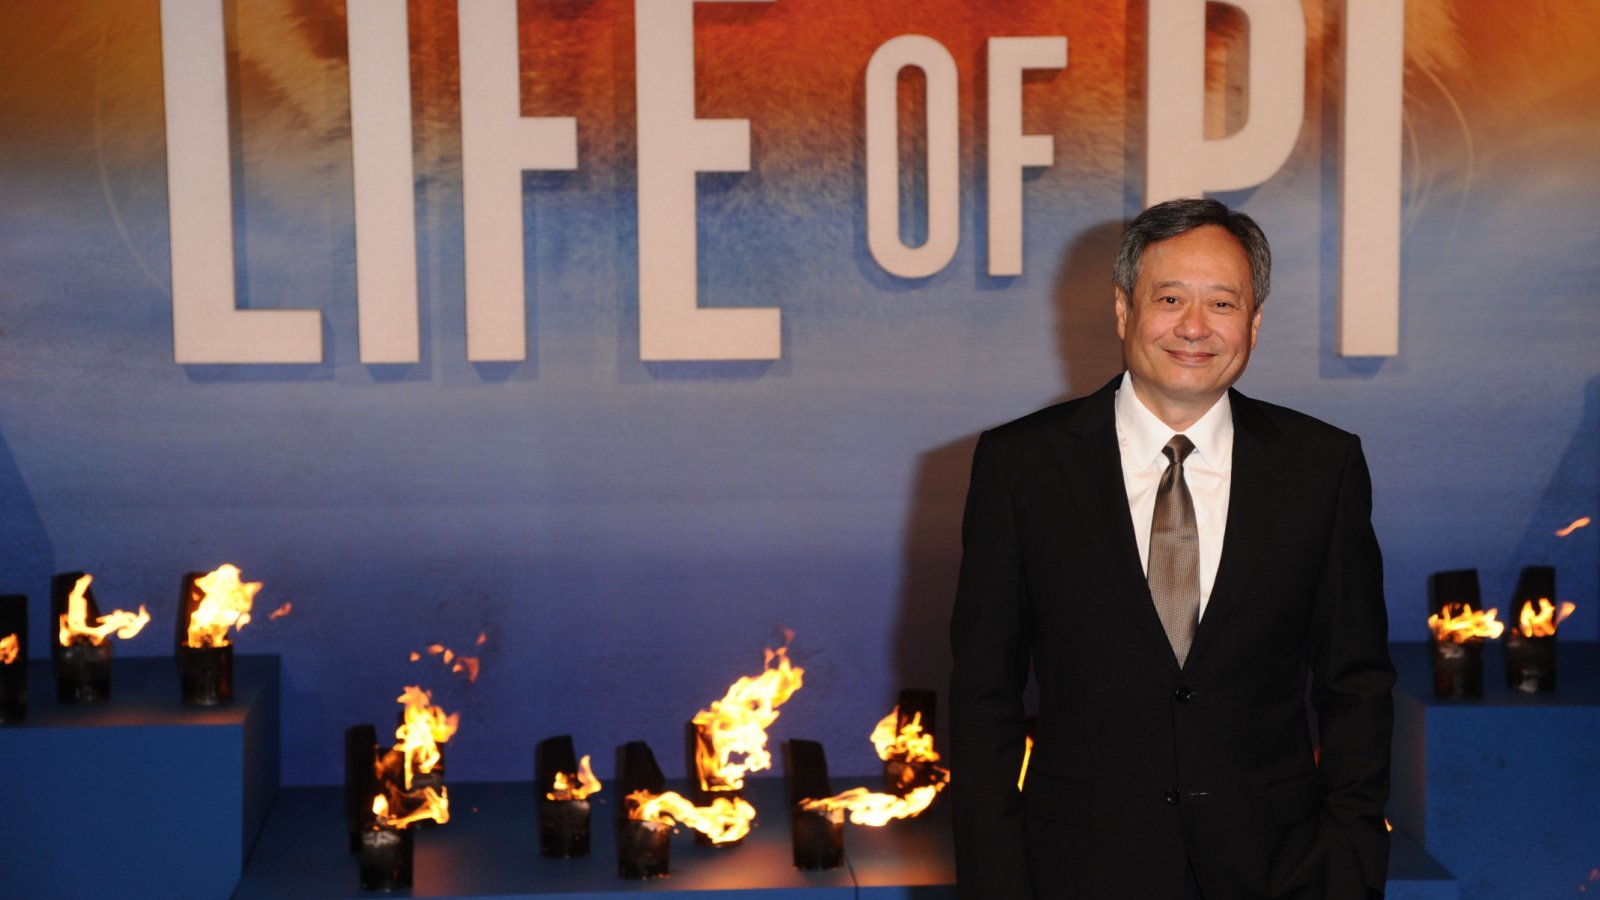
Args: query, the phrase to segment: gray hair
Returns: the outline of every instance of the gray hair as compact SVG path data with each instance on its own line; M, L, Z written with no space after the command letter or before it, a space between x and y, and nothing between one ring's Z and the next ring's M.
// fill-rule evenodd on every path
M1114 268L1113 279L1115 286L1131 299L1144 253L1151 245L1183 235L1203 226L1215 225L1224 229L1238 241L1246 256L1250 270L1254 309L1260 309L1270 290L1271 250L1264 233L1254 220L1245 213L1232 210L1219 201L1208 199L1178 199L1164 202L1146 209L1131 221L1124 232Z

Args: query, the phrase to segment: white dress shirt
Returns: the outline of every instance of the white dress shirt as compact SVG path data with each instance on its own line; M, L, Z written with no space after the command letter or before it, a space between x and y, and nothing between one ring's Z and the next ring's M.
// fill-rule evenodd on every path
M1197 421L1182 433L1196 446L1184 463L1185 480L1192 498L1197 527L1200 585L1199 612L1203 618L1220 562L1228 510L1234 429L1229 399L1226 393ZM1141 561L1148 576L1150 531L1159 483L1168 463L1162 450L1175 433L1142 403L1133 391L1131 373L1125 373L1115 399L1115 421L1125 486Z

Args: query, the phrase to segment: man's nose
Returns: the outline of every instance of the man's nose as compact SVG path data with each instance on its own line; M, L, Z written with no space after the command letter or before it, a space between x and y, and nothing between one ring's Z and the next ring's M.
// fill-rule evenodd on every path
M1187 340L1196 340L1206 337L1210 331L1209 325L1202 305L1197 303L1186 305L1176 324L1174 331L1177 335Z

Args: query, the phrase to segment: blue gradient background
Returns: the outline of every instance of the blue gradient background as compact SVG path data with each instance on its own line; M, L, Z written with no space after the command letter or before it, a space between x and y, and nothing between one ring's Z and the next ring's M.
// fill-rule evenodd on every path
M701 305L781 307L784 359L770 364L639 363L631 107L580 110L580 170L525 179L529 358L524 364L471 364L465 359L459 169L450 127L419 127L417 211L424 359L413 366L363 366L357 360L353 225L342 63L307 64L297 97L323 117L290 117L246 64L235 135L241 306L322 310L326 361L320 366L178 366L173 363L159 79L116 77L151 64L150 11L86 4L83 12L133 24L57 35L74 77L45 116L26 85L44 85L16 36L0 39L0 111L18 125L0 138L0 587L32 596L34 653L45 652L48 575L87 568L102 607L149 606L156 624L117 653L163 656L182 573L231 561L262 582L260 612L293 601L289 618L252 623L238 638L240 651L282 654L284 783L334 783L343 728L388 720L402 685L421 682L462 719L450 771L462 781L525 777L537 739L571 732L605 778L617 743L649 740L670 773L682 770L681 726L792 629L807 684L784 709L772 736L823 739L839 774L876 769L867 734L903 686L945 687L946 625L959 553L958 524L971 445L981 429L1100 385L1120 368L1108 279L1119 223L1138 209L1137 98L1057 133L1057 164L1026 181L1026 274L999 280L984 275L981 153L964 153L961 246L949 268L924 281L888 277L865 253L858 96L834 95L859 153L815 168L753 114L755 171L701 177ZM1521 565L1556 564L1561 597L1580 604L1562 634L1595 640L1600 525L1553 536L1578 516L1600 516L1600 234L1596 112L1591 68L1521 97L1515 116L1467 70L1450 83L1467 121L1455 124L1435 83L1409 68L1401 355L1378 362L1336 356L1336 141L1316 95L1291 163L1258 190L1221 197L1256 216L1273 240L1278 266L1257 353L1239 388L1362 434L1374 475L1376 525L1385 549L1393 636L1422 640L1427 573L1477 566L1487 600L1504 608ZM473 685L406 655L437 641L466 651L483 631L482 677ZM1056 82L1030 83L1027 103L1080 84L1078 56ZM949 41L1016 30L962 19L935 36ZM973 141L983 117L964 103L963 142ZM957 57L969 82L982 60ZM1311 91L1324 86L1313 51Z

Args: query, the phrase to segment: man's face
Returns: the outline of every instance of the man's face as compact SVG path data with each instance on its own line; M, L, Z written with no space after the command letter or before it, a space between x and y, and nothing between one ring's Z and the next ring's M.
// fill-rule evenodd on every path
M1132 298L1117 290L1116 309L1119 336L1123 339L1126 363L1134 379L1135 394L1156 414L1174 428L1184 428L1200 417L1242 375L1256 340L1261 312L1254 307L1249 263L1239 242L1222 227L1209 225L1149 246L1144 250Z

